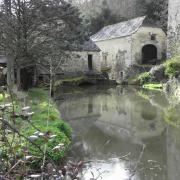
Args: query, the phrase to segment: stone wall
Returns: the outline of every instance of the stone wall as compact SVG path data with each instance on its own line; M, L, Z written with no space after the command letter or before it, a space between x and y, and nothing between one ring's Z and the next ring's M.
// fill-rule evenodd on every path
M121 72L125 71L126 67L128 67L131 63L131 37L126 37L122 38L118 38L107 40L95 42L97 46L101 49L101 61L102 67L107 67L111 68L111 72L109 74L109 78L112 79L119 81L123 75Z
M153 27L141 27L137 32L132 35L132 60L133 64L141 64L142 62L142 48L146 45L150 44L155 46L157 49L157 59L159 62L164 58L166 50L166 34L164 33L162 29ZM156 39L155 40L151 40L151 34L155 34ZM158 62L157 63L158 65Z
M169 0L169 10L168 27L168 47L167 54L168 58L169 58L175 55L180 53L180 1L178 0Z
M61 75L74 76L81 75L86 73L90 71L88 65L88 55L92 55L92 71L90 72L96 73L100 72L101 69L100 54L99 52L91 51L75 51L73 52L67 52L68 55L62 59L59 59L58 62L55 63L56 68L54 68L54 73L61 76ZM38 69L40 75L45 75L49 74L49 73L48 69L41 67Z
M67 58L66 62L62 67L63 72L66 73L84 73L89 71L88 64L88 55L92 55L92 61L93 71L96 72L100 72L101 67L100 60L100 56L99 52L91 52L85 51L79 52L78 51L70 53L70 57L68 58Z

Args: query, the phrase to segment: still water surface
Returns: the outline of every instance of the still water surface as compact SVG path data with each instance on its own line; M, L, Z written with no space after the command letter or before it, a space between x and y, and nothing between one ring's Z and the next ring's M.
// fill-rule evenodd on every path
M57 102L63 118L71 125L74 131L72 150L71 155L72 159L81 160L85 162L86 166L83 170L81 180L89 180L94 177L98 179L109 180L180 180L180 131L178 121L176 121L180 116L180 106L171 105L163 92L155 91L150 91L126 87L119 87L108 89L101 89L93 87L95 88L81 89L77 89L69 92L65 91L59 96ZM174 122L170 123L166 122L168 118L177 118L175 119L170 119Z

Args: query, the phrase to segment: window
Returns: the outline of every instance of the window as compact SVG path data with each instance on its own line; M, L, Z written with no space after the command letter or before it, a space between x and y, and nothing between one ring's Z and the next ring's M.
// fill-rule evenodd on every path
M121 70L120 75L121 79L123 79L124 75L124 74Z
M102 54L103 56L103 65L106 66L107 66L108 62L107 61L108 53L104 53Z
M156 40L156 34L151 34L151 40Z

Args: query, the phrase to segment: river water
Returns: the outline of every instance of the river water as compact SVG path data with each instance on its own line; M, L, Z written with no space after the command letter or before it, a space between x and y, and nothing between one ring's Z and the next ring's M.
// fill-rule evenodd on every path
M91 178L107 180L180 180L180 127L179 121L180 113L180 105L171 104L163 92L159 91L151 91L129 87L120 87L105 89L94 87L93 88L64 90L58 97L57 103L61 112L62 118L68 122L73 127L73 140L72 149L70 155L73 160L84 160L85 166L82 172L80 180L90 180Z

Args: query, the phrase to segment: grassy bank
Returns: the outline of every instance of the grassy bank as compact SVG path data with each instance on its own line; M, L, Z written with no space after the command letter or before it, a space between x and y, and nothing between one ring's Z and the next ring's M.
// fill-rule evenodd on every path
M45 163L52 162L59 164L66 154L69 148L71 141L71 130L70 126L61 119L60 114L56 106L51 99L49 99L48 93L46 90L35 88L28 91L26 98L20 101L15 95L13 98L13 107L10 107L8 111L1 114L2 117L6 117L7 122L15 129L10 128L4 129L4 131L8 130L8 136L7 134L8 143L3 145L3 153L6 157L18 159L24 159L25 156L32 157L32 161L28 161L28 163L32 168L41 166L45 156ZM1 97L1 105L10 103L11 101L10 97ZM15 113L13 116L12 113L15 109ZM25 109L27 112L25 113ZM11 146L8 145L11 144Z
M57 162L64 157L67 151L71 141L71 127L60 118L60 114L56 106L48 97L48 92L42 89L35 88L37 89L31 89L28 93L28 100L30 103L30 105L34 114L32 117L32 123L37 129L33 127L26 127L24 133L30 136L30 135L34 134L37 130L38 129L42 131L40 132L46 133L44 132L51 134L49 135L54 136L54 138L47 142L47 152L50 157L55 161ZM41 138L37 140L37 144L43 148L44 144L45 143L43 138ZM61 150L59 151L53 151L53 148L59 145L59 144L63 145ZM31 147L31 151L36 154L36 152L33 147ZM38 152L37 155L39 155Z

